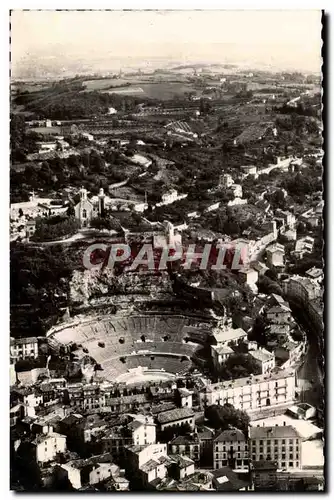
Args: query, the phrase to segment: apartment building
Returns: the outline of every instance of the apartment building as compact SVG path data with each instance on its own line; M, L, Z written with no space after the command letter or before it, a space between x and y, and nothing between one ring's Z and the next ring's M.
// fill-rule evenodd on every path
M250 456L252 461L275 461L280 469L302 469L302 459L301 450L302 438L294 427L288 425L278 426L271 427L250 427L249 432Z
M11 359L14 363L21 359L34 359L38 357L38 339L35 337L30 337L26 338L22 338L18 339L10 338L10 355Z
M263 348L260 348L260 349L249 351L249 354L254 360L257 364L260 370L261 370L261 374L267 374L271 372L275 366L275 357L274 353L270 352Z
M211 384L203 388L200 393L200 401L203 406L209 406L215 404L221 404L230 403L237 408L248 411L257 410L270 406L293 402L295 398L295 385L296 387L295 372L292 370L281 370L277 369L269 374L246 377L238 379Z
M233 469L248 469L248 465L249 461L248 456L248 443L243 432L238 429L229 429L222 432L214 439L213 446L213 468L216 469L227 466Z

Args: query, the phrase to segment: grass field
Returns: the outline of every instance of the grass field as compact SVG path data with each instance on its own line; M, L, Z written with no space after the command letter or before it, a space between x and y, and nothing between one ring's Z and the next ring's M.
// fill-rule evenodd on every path
M186 92L195 91L195 88L190 84L179 82L153 82L155 81L148 82L137 78L132 80L128 79L110 79L90 80L83 82L86 91L94 91L99 90L103 92L114 93L122 95L142 95L149 98L156 99L167 100L172 99L175 95L182 96ZM129 82L131 86L126 86ZM115 87L114 89L110 87Z

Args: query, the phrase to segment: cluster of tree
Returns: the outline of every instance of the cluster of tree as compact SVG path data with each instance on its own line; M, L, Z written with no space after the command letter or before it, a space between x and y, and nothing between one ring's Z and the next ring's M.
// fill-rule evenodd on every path
M318 112L317 108L314 107L305 103L299 101L297 105L293 107L289 105L286 103L281 106L275 106L273 107L273 111L278 114L294 114L304 116L308 116L317 117L319 113Z
M12 114L10 121L10 136L11 158L12 163L17 163L26 161L26 155L32 153L36 152L38 149L36 142L40 139L38 134L33 132L27 133L26 130L24 117L20 115L16 115Z
M36 229L35 233L32 238L35 241L52 241L73 235L77 231L79 227L79 223L74 217L54 216L55 217L42 218L38 219L36 223Z
M124 170L128 164L126 160L117 152L107 152L103 155L94 150L90 152L84 152L79 155L72 155L65 159L56 157L43 161L40 166L35 163L29 163L23 171L10 170L10 185L12 201L16 200L21 201L28 201L30 190L44 189L48 190L52 186L53 189L61 189L69 184L79 187L84 187L95 195L101 186L107 191L110 183L118 182L126 179L127 176ZM106 162L111 163L106 170Z
M283 295L282 289L281 288L279 284L271 278L267 276L260 276L259 278L258 285L258 289L259 293L263 293L269 295L273 293L277 294L278 295Z
M242 431L247 439L248 433L248 428L250 420L248 414L244 411L237 409L232 405L227 403L222 406L220 405L211 405L205 409L205 417L208 421L209 425L216 429L226 430L230 428L236 428Z
M14 336L18 334L33 335L42 335L59 317L61 309L67 305L67 297L69 292L68 283L74 269L82 269L82 244L73 244L70 249L61 245L52 245L41 248L34 246L29 246L18 243L12 243L10 250L10 277L11 331Z
M264 197L270 204L272 209L277 210L275 209L280 209L285 210L287 207L286 199L283 191L278 189L274 192L270 194L270 193L265 194Z
M267 342L266 330L270 323L266 316L260 315L258 315L255 319L252 330L249 334L249 340L257 342L258 344L262 346L266 346Z
M36 96L26 96L25 101L26 110L33 111L38 119L48 118L56 120L70 120L83 118L106 114L108 107L114 107L124 112L135 112L136 106L143 100L132 96L125 97L115 93L102 93L98 91L88 92L80 92L81 89L65 89L57 87L54 89L44 91L42 98L36 99ZM52 93L52 100L50 98Z
M288 194L296 200L301 199L303 203L305 195L314 193L316 191L321 191L323 186L322 185L322 180L318 178L318 176L311 173L312 172L303 171L303 175L299 172L292 176L290 176L286 179L282 181L282 186L287 190Z
M221 366L217 374L220 379L227 380L233 380L239 378L246 377L252 374L257 374L261 373L259 366L253 358L249 354L243 353L235 353L230 356Z
M104 229L109 230L113 230L117 231L120 229L120 225L118 220L114 218L108 217L104 216L106 217L101 217L93 218L90 224L91 227L97 229L102 230Z

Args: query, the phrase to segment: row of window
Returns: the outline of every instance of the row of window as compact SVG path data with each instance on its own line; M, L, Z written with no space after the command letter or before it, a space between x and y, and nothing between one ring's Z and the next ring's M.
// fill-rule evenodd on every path
M268 454L266 457L266 460L279 460L279 455L277 454L272 455ZM265 454L259 454L258 456L253 454L252 457L252 459L253 461L258 460L263 460L265 456ZM299 460L299 453L295 453L295 457L293 453L289 454L289 460ZM285 460L286 458L286 454L284 453L282 453L280 457L281 460Z
M298 440L296 439L289 439L289 440L283 438L283 439L278 440L278 439L257 440L255 440L253 439L251 443L255 447L258 442L260 446L267 444L267 446L271 446L272 444L277 445L279 444L279 441L283 446L288 440L288 444L291 445L295 444L298 445Z
M216 451L226 451L226 446L224 445L222 446L222 450L219 449L219 445L216 445ZM248 447L246 443L243 448L245 452L246 451L248 450ZM235 448L232 444L230 447L229 445L229 449L235 450ZM237 447L237 451L241 451L241 447L239 444ZM222 442L225 443L225 442L226 441ZM239 440L238 443L240 442Z

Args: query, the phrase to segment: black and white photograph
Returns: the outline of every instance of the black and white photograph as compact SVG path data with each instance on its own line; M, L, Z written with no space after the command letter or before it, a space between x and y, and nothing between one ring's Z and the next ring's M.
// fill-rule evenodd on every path
M324 212L323 39L324 11L317 9L207 10L198 10L11 10L8 14L10 53L9 265L10 285L9 367L10 421L10 491L43 493L108 492L326 492L326 421L324 285Z

